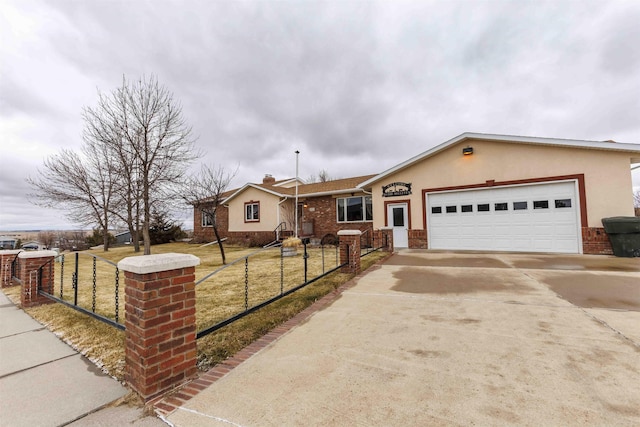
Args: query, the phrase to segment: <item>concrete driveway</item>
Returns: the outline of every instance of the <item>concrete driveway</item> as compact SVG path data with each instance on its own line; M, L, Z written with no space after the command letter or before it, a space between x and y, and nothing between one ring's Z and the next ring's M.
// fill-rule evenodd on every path
M236 425L246 426L373 425L640 425L640 260L598 256L579 256L443 253L404 249L363 277L330 306L316 314L218 380L167 417L175 426Z

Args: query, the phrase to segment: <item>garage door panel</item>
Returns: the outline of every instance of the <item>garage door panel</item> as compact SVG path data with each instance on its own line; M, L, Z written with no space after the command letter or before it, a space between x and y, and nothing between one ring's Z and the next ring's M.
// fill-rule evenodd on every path
M569 240L569 239L565 240L556 240L555 245L557 252L571 252L575 245L573 239Z
M512 242L513 245L511 250L516 251L531 251L532 247L532 243L531 239L526 238L528 239L514 239Z
M427 223L430 247L436 249L464 249L579 253L579 217L578 210L579 202L576 195L575 181L559 182L452 192L427 194ZM442 214L431 214L431 206L442 206ZM461 212L461 206L473 205L473 212ZM446 212L446 206L455 207L456 213ZM489 211L480 211L478 206L489 205Z

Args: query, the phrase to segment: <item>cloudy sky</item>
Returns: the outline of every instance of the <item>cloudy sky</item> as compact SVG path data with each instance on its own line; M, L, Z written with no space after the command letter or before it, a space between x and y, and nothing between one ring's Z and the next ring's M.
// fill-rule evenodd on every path
M120 84L124 75L131 80L154 73L182 104L184 115L198 137L197 145L207 154L197 162L240 167L235 183L260 182L266 172L280 178L295 176L295 149L300 150L300 175L303 179L325 168L333 178L380 172L465 131L520 135L640 143L640 1L632 1L244 1L62 1L0 0L0 230L73 228L61 212L48 212L29 203L24 195L29 189L24 179L41 166L44 158L64 148L80 148L83 106L96 106L97 91L110 92ZM634 184L640 186L640 171L634 171Z

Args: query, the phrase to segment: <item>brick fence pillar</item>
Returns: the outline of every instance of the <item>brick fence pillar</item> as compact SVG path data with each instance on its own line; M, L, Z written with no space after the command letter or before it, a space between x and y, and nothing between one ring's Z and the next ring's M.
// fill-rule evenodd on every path
M38 290L41 289L48 293L53 294L54 268L54 259L58 252L45 250L43 251L23 251L18 254L18 267L17 276L21 286L21 303L22 307L28 307L54 302L47 298L38 294Z
M21 250L0 250L0 284L2 288L7 287L12 285L12 264Z
M386 242L385 246L384 247L384 251L393 253L392 252L394 251L393 232L393 228L391 227L381 227L380 230L381 235L384 243Z
M193 255L169 253L169 254L128 257L118 262L118 268L125 272L125 377L130 386L146 401L151 399L173 388L196 374L196 365L195 266L199 265L200 260Z
M362 232L358 230L342 230L337 233L339 238L340 252L340 264L348 263L340 270L345 273L359 274L361 270L361 248L360 237Z

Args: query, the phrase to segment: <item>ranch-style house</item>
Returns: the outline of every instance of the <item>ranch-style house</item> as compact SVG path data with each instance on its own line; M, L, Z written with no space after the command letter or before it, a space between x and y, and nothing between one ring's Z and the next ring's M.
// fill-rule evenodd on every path
M602 218L634 215L631 169L640 164L640 144L469 133L464 133L377 174L309 184L298 180L298 235L318 239L331 236L344 229L369 230L372 235L384 228L393 228L394 247L460 250L601 254L612 254L610 242L602 226ZM267 174L261 183L250 183L226 193L223 205L216 214L220 234L231 241L262 245L294 232L296 179L278 180ZM194 235L203 242L214 240L210 218L195 209L194 216Z

